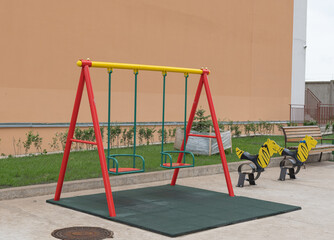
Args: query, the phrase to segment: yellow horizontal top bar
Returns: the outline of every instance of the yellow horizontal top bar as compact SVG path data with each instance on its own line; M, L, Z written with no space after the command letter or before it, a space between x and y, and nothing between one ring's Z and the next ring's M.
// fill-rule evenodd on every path
M103 68L120 69L144 70L152 71L169 72L173 72L197 74L202 74L203 70L202 69L182 68L177 67L161 66L149 65L131 64L121 63L103 62L91 61L92 64L91 67ZM76 64L80 67L82 66L82 62L79 60Z

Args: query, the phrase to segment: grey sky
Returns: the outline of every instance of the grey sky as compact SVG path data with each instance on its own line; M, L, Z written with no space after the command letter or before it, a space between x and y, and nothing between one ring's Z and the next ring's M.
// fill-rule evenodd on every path
M308 0L307 25L307 39L306 62L306 80L322 80L322 81L334 79L334 0Z

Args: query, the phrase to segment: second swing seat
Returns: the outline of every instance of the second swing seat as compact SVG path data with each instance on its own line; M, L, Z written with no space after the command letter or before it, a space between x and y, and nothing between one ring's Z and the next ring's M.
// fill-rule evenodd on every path
M162 157L161 160L161 167L170 169L181 168L194 167L195 163L195 158L193 153L188 151L163 151L165 152L161 152ZM179 162L173 162L173 159L171 153L182 153L184 154L182 162L178 163ZM190 163L186 163L185 160L185 154L190 154L192 158L192 160ZM169 161L166 160L169 159Z
M117 175L125 174L136 173L144 172L145 170L145 161L143 157L139 155L133 154L114 154L107 157L108 161L107 160L108 171L110 174ZM116 157L132 157L133 159L132 158L133 164L132 162L132 167L119 167L119 162ZM138 159L141 161L138 163L136 163L136 159ZM112 164L110 164L110 160L112 160ZM136 165L138 166L138 165L142 167L136 167Z

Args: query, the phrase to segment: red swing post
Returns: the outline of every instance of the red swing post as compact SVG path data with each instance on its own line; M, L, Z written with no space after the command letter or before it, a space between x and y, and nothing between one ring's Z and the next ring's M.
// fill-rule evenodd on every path
M222 164L224 172L226 182L229 194L232 198L234 195L234 193L231 181L227 163L225 154L218 124L211 93L209 86L207 75L209 74L209 70L203 68L203 72L201 75L194 100L186 130L186 138L183 140L180 151L184 151L184 140L187 143L189 136L201 137L216 138L220 154ZM215 136L208 136L204 135L190 134L190 132L198 104L203 85L205 89L212 120L215 132ZM174 170L173 177L171 183L173 187L176 183L177 178L180 169L178 168ZM181 163L184 153L180 152L178 158L177 163Z
M97 145L101 168L108 206L109 214L112 217L116 216L116 214L113 200L109 178L104 151L97 113L92 86L91 80L89 72L89 68L92 64L92 62L88 60L81 60L82 64L82 69L76 96L73 110L69 129L65 148L61 167L54 199L55 201L59 201L63 184L68 161L71 148L72 142L77 142L79 141L73 138L74 132L77 120L78 113L81 101L84 86L86 82L87 91L91 112L96 140L96 142L88 142L86 143Z

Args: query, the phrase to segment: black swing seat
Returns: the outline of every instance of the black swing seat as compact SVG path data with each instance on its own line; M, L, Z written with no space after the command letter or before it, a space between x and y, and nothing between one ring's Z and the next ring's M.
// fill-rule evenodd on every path
M110 174L117 175L125 174L136 173L144 172L145 170L145 161L143 157L139 155L133 154L114 154L107 157L108 161L107 160L108 171ZM133 166L131 167L119 167L119 163L116 157L133 157ZM136 165L136 160L137 158L141 160L141 164L142 168L137 168ZM110 160L112 160L112 165L110 165Z
M194 155L192 152L186 151L163 151L165 152L161 152L162 157L161 158L161 162L160 166L164 168L171 169L181 168L194 167L195 165L195 160ZM183 161L179 163L178 162L174 162L172 161L172 157L170 153L177 153L190 154L192 158L192 162L190 163L186 163L185 160L185 156L183 157ZM167 159L168 157L169 161L167 163Z

